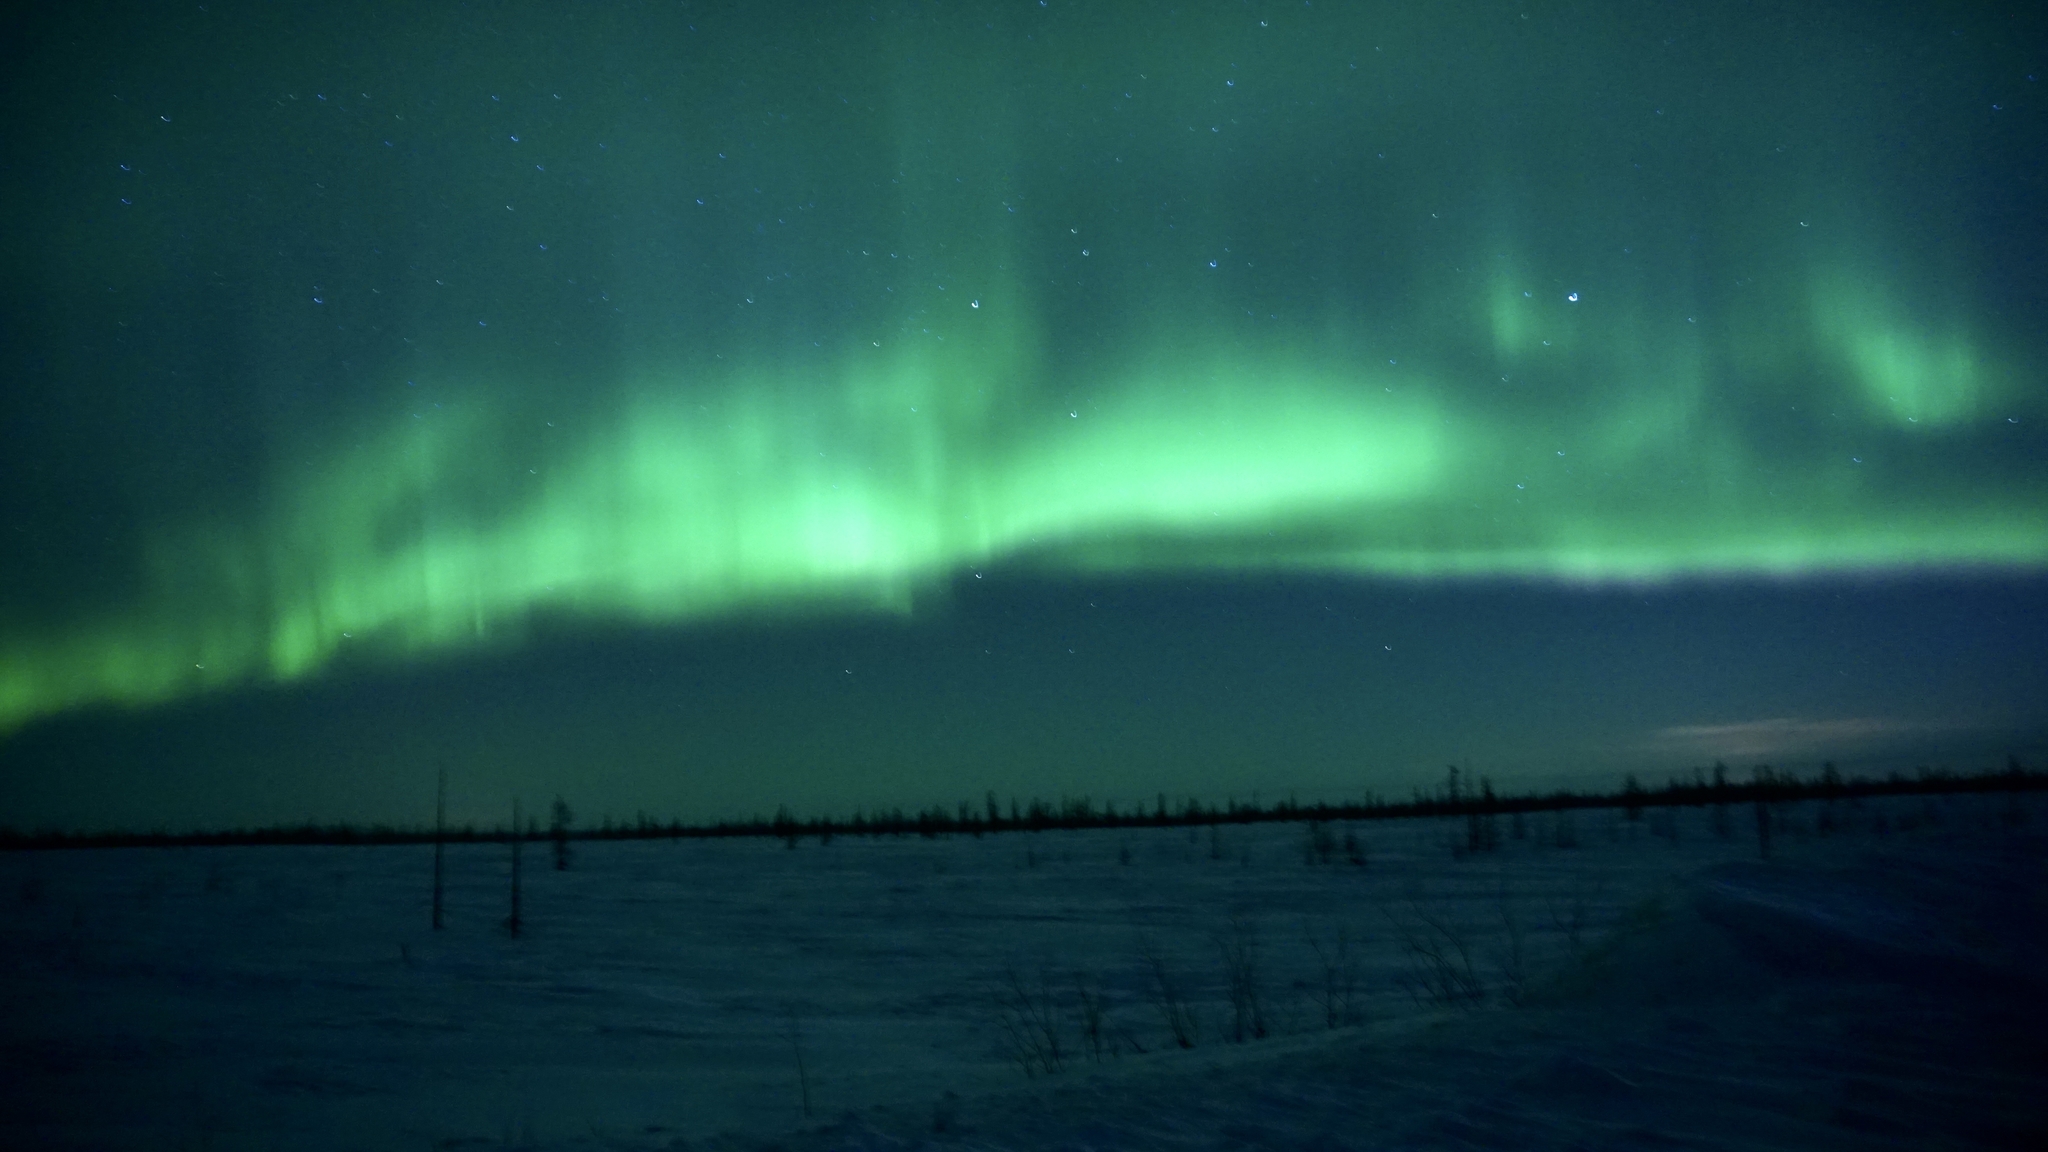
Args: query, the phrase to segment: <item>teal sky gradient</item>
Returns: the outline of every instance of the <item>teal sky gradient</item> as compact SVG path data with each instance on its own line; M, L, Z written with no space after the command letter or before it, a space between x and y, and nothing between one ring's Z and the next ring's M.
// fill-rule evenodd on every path
M2048 566L2048 334L2044 334L2042 34L2038 20L1863 4L1680 11L1534 5L739 5L288 9L231 3L183 13L113 5L70 9L25 26L7 71L6 242L5 555L0 558L0 734L93 708L157 708L364 669L494 659L578 629L829 628L851 617L917 617L984 572L1060 581L1327 579L1650 588L1716 581L2028 577Z

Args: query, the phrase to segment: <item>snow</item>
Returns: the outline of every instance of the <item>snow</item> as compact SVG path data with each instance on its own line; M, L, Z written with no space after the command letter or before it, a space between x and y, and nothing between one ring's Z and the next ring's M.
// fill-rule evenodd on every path
M1709 810L1575 813L1576 847L1560 847L1549 815L1491 852L1464 853L1461 821L1355 823L1368 862L1309 863L1303 824L892 839L577 842L571 870L553 871L546 844L525 848L523 934L506 933L510 860L506 845L449 846L446 930L429 928L430 847L310 847L19 852L0 856L5 931L0 1146L47 1148L1007 1148L1754 1147L2043 1146L2041 1013L2047 909L2041 813L1998 796L1836 804L1821 836L1818 804L1784 806L1770 861L1759 861L1753 820L1717 837ZM1027 1076L1013 1038L1042 1007L1061 1041L1060 1069ZM1183 991L1199 1031L1193 1049L1172 1043L1146 949ZM1268 1035L1232 1044L1230 954ZM1101 997L1100 1050L1085 1041L1077 987ZM1484 998L1450 1004L1429 995L1475 987ZM1357 991L1345 1001L1340 932Z

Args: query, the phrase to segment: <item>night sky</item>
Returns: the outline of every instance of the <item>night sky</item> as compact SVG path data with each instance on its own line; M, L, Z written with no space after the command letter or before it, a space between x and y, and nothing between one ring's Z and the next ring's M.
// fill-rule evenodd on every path
M2034 5L1083 4L59 5L1 28L0 244L0 826L87 829L428 820L441 768L458 821L564 796L584 819L817 815L999 796L1402 798L1454 762L1507 788L1607 785L1725 762L1874 772L2048 757L2048 32Z

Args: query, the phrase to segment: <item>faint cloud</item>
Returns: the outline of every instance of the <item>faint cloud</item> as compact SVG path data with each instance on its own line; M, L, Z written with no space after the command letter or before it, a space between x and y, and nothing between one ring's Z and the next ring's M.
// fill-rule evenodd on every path
M1737 757L1770 756L1844 750L1910 734L1925 734L1946 728L1942 725L1873 717L1816 720L1792 718L1774 718L1721 724L1673 726L1654 731L1651 743L1661 748L1685 750L1699 754Z

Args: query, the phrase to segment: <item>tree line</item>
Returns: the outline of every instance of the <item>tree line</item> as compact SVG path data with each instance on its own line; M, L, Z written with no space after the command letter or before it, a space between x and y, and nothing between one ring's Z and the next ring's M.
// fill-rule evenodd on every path
M79 848L256 845L359 845L553 840L558 850L570 840L778 838L793 846L805 838L943 836L1086 829L1120 829L1304 821L1352 821L1504 815L1572 809L1622 808L1633 818L1650 808L1891 796L2048 790L2048 772L2028 769L2010 755L2003 769L1968 774L1922 767L1911 775L1893 772L1881 778L1843 776L1831 762L1807 777L1759 764L1744 781L1731 780L1726 765L1702 768L1651 789L1630 773L1619 788L1604 794L1566 790L1503 796L1483 776L1475 787L1452 765L1441 788L1416 791L1403 802L1369 793L1357 801L1300 803L1291 797L1271 804L1230 799L1219 805L1190 797L1171 803L1163 792L1150 804L1097 803L1087 796L1001 802L993 791L979 804L966 801L920 809L857 810L850 816L797 818L785 804L773 816L702 823L654 819L642 813L629 823L606 816L598 827L573 828L568 806L557 797L548 826L515 817L512 826L412 828L381 824L316 823L188 832L104 832L20 831L0 827L0 850Z

